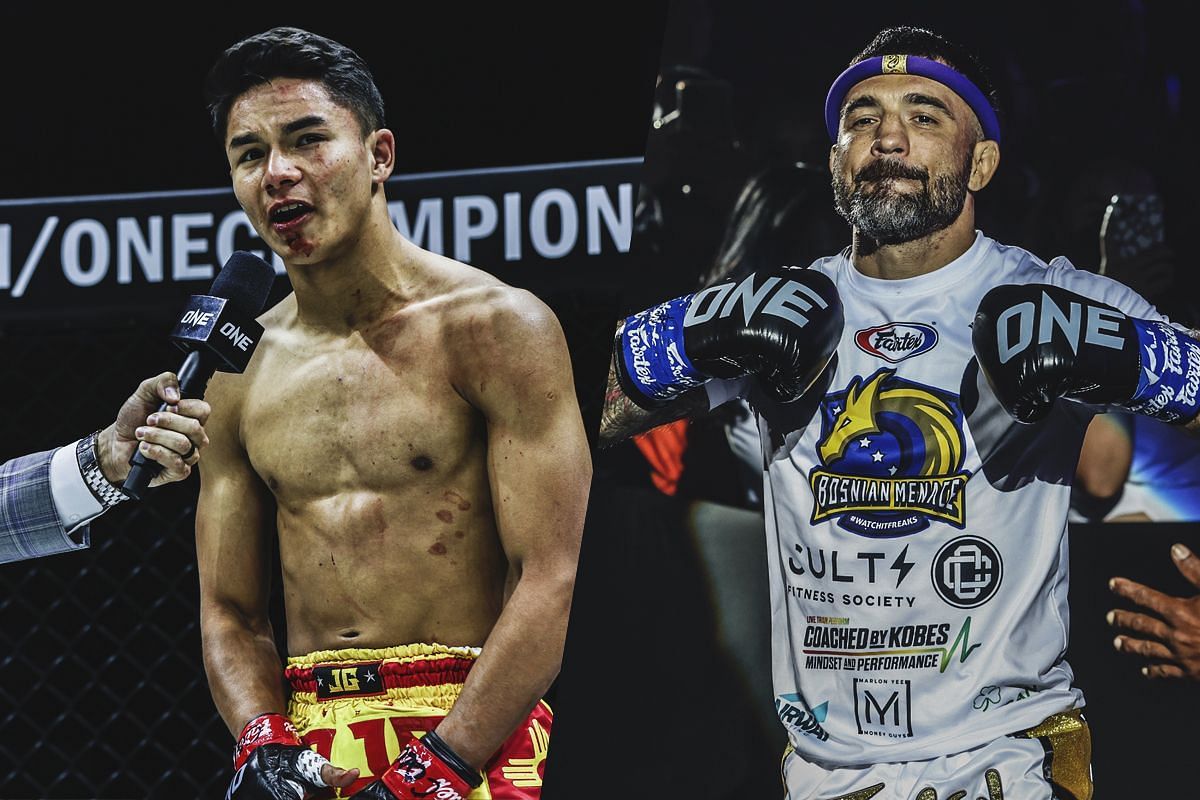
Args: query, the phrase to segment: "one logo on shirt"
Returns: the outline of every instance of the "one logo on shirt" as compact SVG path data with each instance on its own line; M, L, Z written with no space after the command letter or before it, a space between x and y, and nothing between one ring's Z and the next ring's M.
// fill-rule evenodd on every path
M962 469L965 447L962 412L957 396L896 377L894 369L884 368L866 379L856 375L845 390L828 394L820 404L821 432L816 451L821 463L808 475L814 498L812 524L835 518L841 527L859 535L881 538L909 535L927 528L932 518L962 529L966 520L965 487L971 473Z
M806 735L814 737L822 741L828 741L829 735L821 725L827 718L828 706L828 700L810 709L797 693L777 695L775 702L778 717L785 726Z
M978 536L962 536L949 541L941 547L933 561L931 575L934 588L946 603L959 608L975 608L987 602L998 591L1003 575L1003 565L999 551L990 543Z
M896 363L932 350L938 342L938 334L935 328L927 324L911 322L890 322L883 325L856 331L855 342L860 350L891 363Z
M911 681L900 679L881 679L855 678L854 682L855 698L855 716L859 734L892 738L911 738L913 734L911 718Z

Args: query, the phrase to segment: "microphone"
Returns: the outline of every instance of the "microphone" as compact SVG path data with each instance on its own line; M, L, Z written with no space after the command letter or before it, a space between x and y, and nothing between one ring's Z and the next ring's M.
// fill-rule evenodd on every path
M178 373L180 398L201 398L214 371L243 373L264 330L255 320L265 305L275 274L273 267L255 254L245 251L235 251L215 277L207 295L192 295L170 335L172 342L187 354ZM150 482L161 469L161 465L144 456L138 447L130 461L131 469L122 486L122 491L132 498L141 499ZM169 405L163 402L158 411L164 411Z

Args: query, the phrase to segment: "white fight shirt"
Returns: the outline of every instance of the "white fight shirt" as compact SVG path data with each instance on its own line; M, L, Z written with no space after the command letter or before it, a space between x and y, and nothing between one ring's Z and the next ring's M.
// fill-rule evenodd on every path
M1064 656L1068 640L1067 520L1070 490L1082 439L1094 408L1061 401L1043 423L1019 425L998 405L972 358L971 327L978 303L988 289L1005 283L1058 285L1144 319L1166 319L1129 288L1057 258L1048 265L1021 248L1001 245L977 233L976 241L959 259L931 273L903 280L871 279L854 270L846 252L812 264L835 281L847 320L833 367L802 400L780 407L757 395L749 381L709 382L713 405L744 394L756 412L763 455L776 709L795 749L806 759L832 766L915 760L959 752L1038 723L1050 714L1084 705Z

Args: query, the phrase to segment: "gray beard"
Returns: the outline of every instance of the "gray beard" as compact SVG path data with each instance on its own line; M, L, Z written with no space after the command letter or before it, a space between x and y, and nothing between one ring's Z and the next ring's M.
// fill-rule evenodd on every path
M837 172L833 182L836 211L860 234L880 244L898 244L916 240L948 227L958 218L965 203L971 166L971 156L969 153L964 168L957 174L938 177L931 182L926 176L922 181L922 191L915 193L894 191L887 181L878 183L869 195L862 191L862 182L856 176L853 188L840 178L841 172Z

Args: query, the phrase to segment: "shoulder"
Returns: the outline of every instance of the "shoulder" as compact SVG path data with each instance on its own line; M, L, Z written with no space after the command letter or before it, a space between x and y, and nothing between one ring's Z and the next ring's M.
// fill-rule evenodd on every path
M1047 263L1035 254L1019 246L1001 243L980 233L975 246L978 250L978 259L976 272L981 279L1005 283L1033 283L1046 282Z
M555 344L563 335L558 319L546 303L529 291L502 284L459 289L447 302L447 334L460 345L465 345L467 356L504 359L507 355L542 351L547 344Z
M1078 269L1065 257L1060 256L1051 260L1046 269L1045 282L1112 306L1132 316L1144 319L1165 319L1152 304L1132 289L1111 278L1085 270Z
M532 398L550 398L564 395L572 380L571 360L563 331L555 314L544 302L528 291L504 285L461 290L449 301L443 329L447 365L454 385L464 399L480 408L492 411L518 404L523 405Z
M550 308L533 293L507 284L493 274L465 263L414 246L410 244L410 257L426 282L427 290L419 308L438 317L447 335L456 338L464 336L479 345L484 345L499 336L534 332L548 326L557 327L557 320Z
M998 283L1042 283L1060 287L1114 307L1135 317L1150 319L1165 319L1156 309L1136 292L1118 281L1085 269L1078 269L1066 256L1057 256L1047 262L1022 248L990 241L988 254L1001 272Z
M432 290L414 310L428 315L440 329L440 338L453 372L459 376L459 381L472 380L481 372L490 374L526 371L538 360L548 360L560 365L567 357L565 338L557 316L546 303L530 291L509 285L490 273L447 257L418 249L416 259Z
M837 254L816 259L808 268L822 273L835 280L846 270L850 268L849 247Z

